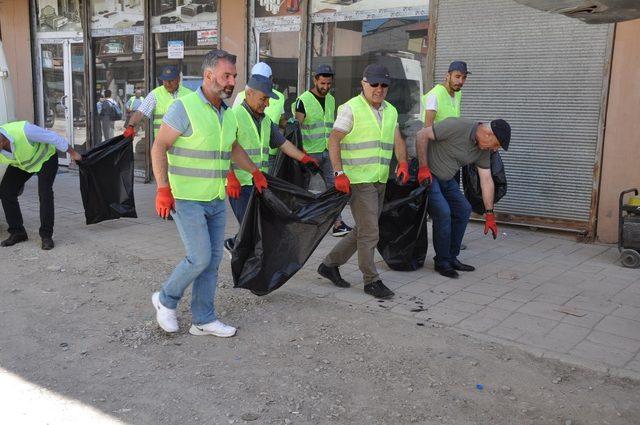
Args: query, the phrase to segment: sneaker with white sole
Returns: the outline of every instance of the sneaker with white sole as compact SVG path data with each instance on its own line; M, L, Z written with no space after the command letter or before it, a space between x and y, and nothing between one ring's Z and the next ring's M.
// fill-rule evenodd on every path
M192 324L189 333L196 336L211 335L221 337L231 337L235 335L237 331L234 327L226 325L218 320L207 324L202 325L198 325Z
M339 225L334 225L333 229L332 230L332 236L337 237L342 237L346 235L354 229L345 223L342 220Z
M159 326L165 331L170 333L177 332L179 329L176 312L176 310L167 308L161 304L159 297L159 292L155 292L152 296L152 302L156 310L156 319Z

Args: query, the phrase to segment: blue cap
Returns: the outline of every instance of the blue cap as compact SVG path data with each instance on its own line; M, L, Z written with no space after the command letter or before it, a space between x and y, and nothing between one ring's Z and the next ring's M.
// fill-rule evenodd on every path
M380 83L390 85L391 79L389 73L387 69L384 65L378 64L369 64L365 69L363 75L363 80L371 84L376 84Z
M334 71L333 70L330 65L325 64L321 64L323 65L320 65L316 68L315 75L335 75Z
M278 99L278 96L272 91L273 87L272 81L268 78L262 75L255 74L252 75L247 84L247 88L248 87L252 89L257 90L274 99Z
M168 65L163 67L159 76L158 79L162 81L170 80L174 80L178 78L180 74L180 71L178 67L174 65Z
M468 71L468 70L466 62L462 61L453 61L449 66L448 72L458 71L466 75L472 73Z

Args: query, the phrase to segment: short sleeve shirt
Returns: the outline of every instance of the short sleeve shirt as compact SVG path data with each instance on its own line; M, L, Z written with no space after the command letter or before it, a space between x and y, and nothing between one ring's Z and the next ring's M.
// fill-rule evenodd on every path
M188 116L182 102L176 100L168 109L163 118L163 122L179 132L182 136L187 137L191 136L193 133L192 127ZM198 88L197 92L201 99L215 111L218 116L221 123L222 122L224 111L229 107L222 101L220 109L216 108L204 95L201 88Z
M353 127L353 113L347 102L338 108L336 119L334 123L333 129L345 133L350 133ZM376 109L372 105L371 107L372 111L380 124L382 122L382 118L386 104L382 103L380 107Z
M432 173L441 180L451 180L462 166L473 164L480 168L490 169L490 151L479 149L475 136L479 122L464 118L448 118L433 125L433 129L435 140L430 141L428 145L428 163Z

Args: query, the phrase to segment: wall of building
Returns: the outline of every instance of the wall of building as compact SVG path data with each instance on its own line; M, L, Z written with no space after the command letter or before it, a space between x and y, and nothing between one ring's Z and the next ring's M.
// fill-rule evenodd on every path
M603 153L601 182L598 215L597 236L600 241L614 243L618 238L618 197L622 190L633 187L640 187L640 120L637 115L640 110L640 19L617 24L611 73L611 78Z
M10 71L16 103L16 118L20 120L28 120L33 122L34 117L33 89L30 36L29 2L24 0L0 0L0 29L2 33L2 40Z
M236 89L233 96L243 89L246 83L247 43L247 2L236 0L219 0L220 16L220 21L218 26L220 37L220 47L237 56L237 67L238 77L236 83Z

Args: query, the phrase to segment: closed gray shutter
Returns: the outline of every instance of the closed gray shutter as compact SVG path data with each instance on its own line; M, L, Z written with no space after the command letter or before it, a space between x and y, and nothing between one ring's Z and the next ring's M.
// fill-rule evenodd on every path
M435 82L443 80L450 61L465 60L471 72L463 89L462 116L485 121L495 118L505 118L512 125L512 138L509 152L501 152L506 166L508 181L508 193L495 208L499 213L583 222L589 221L592 194L603 86L607 72L607 48L611 25L590 25L559 15L540 12L508 0L440 0L438 5Z

